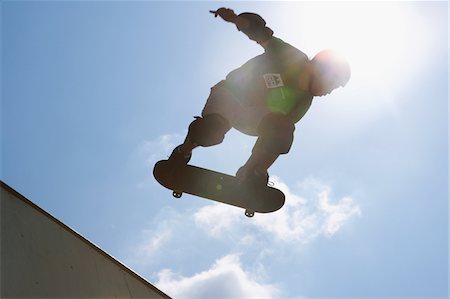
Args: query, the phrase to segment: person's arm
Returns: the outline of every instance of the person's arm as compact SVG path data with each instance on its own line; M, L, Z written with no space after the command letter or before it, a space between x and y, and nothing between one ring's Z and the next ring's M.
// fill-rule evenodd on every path
M224 8L222 7L215 11L210 10L210 13L213 13L215 17L219 16L224 20L228 22L234 23L240 31L248 28L250 24L250 21L246 19L235 14L233 10L232 9Z
M265 22L263 18L256 14L250 13L243 13L237 16L232 9L224 8L220 8L215 11L209 11L215 15L215 17L220 16L224 20L228 22L234 23L239 31L241 31L245 34L251 39L264 46L264 43L268 41L273 35L273 31L269 28L265 26Z

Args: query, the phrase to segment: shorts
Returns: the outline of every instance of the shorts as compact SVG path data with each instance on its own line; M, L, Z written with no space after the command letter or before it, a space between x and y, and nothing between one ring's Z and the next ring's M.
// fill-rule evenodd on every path
M235 95L228 89L219 83L213 87L202 112L202 116L205 116L209 114L218 114L227 119L232 127L247 135L258 136L257 129L260 122L266 115L270 113L269 109L264 105L252 105L254 106L243 105Z

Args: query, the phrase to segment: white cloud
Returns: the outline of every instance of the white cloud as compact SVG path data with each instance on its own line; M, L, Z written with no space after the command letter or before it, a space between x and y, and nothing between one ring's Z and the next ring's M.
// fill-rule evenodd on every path
M141 244L137 246L136 250L136 254L141 257L148 258L155 254L161 246L171 238L172 232L170 228L164 227L158 231L154 232L146 231L143 232L146 236L145 240Z
M216 261L211 268L205 271L201 272L189 277L185 277L174 274L171 270L166 269L159 272L156 286L175 299L182 298L193 299L212 298L276 298L280 292L276 286L260 282L259 273L252 273L244 270L240 262L239 256L234 254L230 254Z
M338 200L331 199L331 187L312 179L300 182L293 191L277 177L270 177L277 187L286 194L286 204L277 212L266 214L257 214L252 218L245 217L244 210L223 204L216 203L188 212L192 217L186 217L186 213L179 213L171 209L161 212L152 224L157 224L155 229L141 231L144 238L134 247L130 261L142 272L148 272L156 261L162 266L169 269L160 270L157 275L156 284L160 289L174 298L279 298L282 292L281 285L275 286L267 282L272 281L270 269L265 269L264 265L276 263L277 253L289 254L290 250L308 242L319 236L333 236L351 219L361 214L361 210L350 197L344 197ZM172 271L174 264L193 258L189 254L193 253L198 254L198 245L191 247L192 240L199 243L205 235L198 233L199 229L216 238L217 243L211 245L211 251L229 241L229 254L217 260L210 268L187 277ZM181 259L160 260L175 253L175 257L182 253L170 250L178 247L186 256ZM153 269L151 275L156 275Z
M280 240L288 242L298 242L305 243L320 235L331 236L338 232L341 227L352 217L361 215L361 210L350 197L345 197L336 202L332 202L330 198L331 188L323 184L316 180L308 179L298 185L307 189L311 193L308 198L301 197L293 193L286 184L276 177L270 177L276 187L283 191L286 196L286 203L280 210L273 213L265 214L255 214L255 217L251 219L243 219L243 210L221 204L215 204L203 207L194 214L194 218L197 224L208 231L209 234L216 237L220 237L223 233L228 233L235 230L244 231L244 226L247 230L252 228L264 234L268 234Z
M319 195L320 199L319 203L320 207L321 215L323 218L323 223L321 231L327 235L332 235L337 232L344 223L351 217L356 215L359 216L361 215L361 211L359 207L353 205L353 201L350 197L345 197L335 204L334 205L329 202L328 197L329 197L327 192L323 192Z
M147 268L157 262L161 254L164 250L169 242L171 242L174 233L170 227L161 227L155 231L147 230L142 230L139 239L140 239L137 243L130 246L130 250L126 257L122 261L135 271L145 272Z
M211 236L219 237L223 233L231 230L243 214L241 210L234 207L221 204L215 204L211 205L208 205L201 208L193 215L194 219L197 225L201 227L206 228Z
M177 238L179 228L182 224L182 216L169 207L164 207L158 215L154 216L153 220L136 233L137 239L130 247L130 251L126 259L127 263L131 265L135 268L140 268L141 271L145 271L146 267L158 261L161 256L172 242Z

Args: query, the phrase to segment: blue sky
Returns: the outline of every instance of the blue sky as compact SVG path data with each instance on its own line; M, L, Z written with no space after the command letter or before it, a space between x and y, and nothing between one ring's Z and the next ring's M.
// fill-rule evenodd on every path
M248 297L285 298L342 297L448 298L448 2L78 2L2 1L1 179L175 298ZM336 48L348 56L353 72L349 84L326 97L315 99L310 110L297 126L294 144L289 154L281 157L270 170L271 180L288 195L285 207L276 213L246 218L241 210L185 195L179 201L155 182L151 174L153 164L168 155L174 146L180 143L193 116L199 115L211 87L228 73L263 50L230 25L207 13L222 6L233 8L237 12L252 11L262 15L277 36L297 47L311 57L323 48ZM255 138L231 131L222 145L195 151L191 163L232 174L248 159Z

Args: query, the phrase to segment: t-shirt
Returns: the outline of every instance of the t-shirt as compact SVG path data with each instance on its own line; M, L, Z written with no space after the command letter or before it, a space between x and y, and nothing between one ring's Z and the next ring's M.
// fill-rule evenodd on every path
M229 89L242 105L249 106L253 106L266 105L269 111L284 114L295 123L303 117L311 105L313 97L309 92L297 88L299 75L304 69L305 65L308 61L307 56L298 49L276 37L272 37L266 47L264 53L251 59L239 68L234 70L227 75L225 80L221 82L221 85Z

